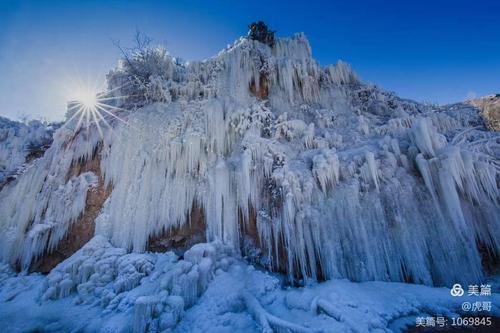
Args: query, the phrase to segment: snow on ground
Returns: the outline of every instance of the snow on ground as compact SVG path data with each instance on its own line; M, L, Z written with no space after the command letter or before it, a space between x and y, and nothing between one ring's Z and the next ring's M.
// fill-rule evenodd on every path
M297 332L399 332L405 325L415 325L415 317L429 315L450 317L458 315L462 301L492 301L493 307L490 315L500 315L500 295L452 297L448 288L435 288L421 285L385 282L370 282L354 283L347 280L332 280L299 288L288 287L283 284L284 277L257 269L234 254L230 248L219 243L197 244L186 252L183 259L177 257L173 252L161 253L125 254L126 250L114 247L103 237L97 236L74 255L60 264L47 277L37 274L17 275L5 265L0 267L0 327L6 332L215 332Z

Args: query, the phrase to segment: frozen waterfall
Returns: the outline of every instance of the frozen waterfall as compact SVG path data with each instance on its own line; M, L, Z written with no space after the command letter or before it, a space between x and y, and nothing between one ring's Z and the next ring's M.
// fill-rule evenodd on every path
M323 68L314 60L307 40L302 33L290 38L279 39L274 47L243 38L214 57L203 62L181 63L162 50L152 51L143 84L134 85L127 65L123 64L108 75L110 94L131 96L117 106L129 110L122 114L127 123L112 122L113 129L101 138L95 128L74 134L67 128L58 129L52 147L15 181L6 185L0 193L1 260L27 268L33 259L53 249L84 210L87 190L96 182L95 175L86 173L68 179L70 166L100 155L104 183L113 189L96 221L96 230L117 246L135 252L144 252L150 239L190 223L190 214L195 206L203 209L207 240L224 242L245 253L249 242L259 251L254 259L271 268L286 271L291 278L324 279L343 277L359 281L371 280L410 281L427 284L446 285L463 281L479 281L483 273L478 245L487 247L491 255L498 256L500 248L499 165L498 135L485 130L479 115L472 107L463 105L432 107L401 99L376 87L362 83L345 62Z

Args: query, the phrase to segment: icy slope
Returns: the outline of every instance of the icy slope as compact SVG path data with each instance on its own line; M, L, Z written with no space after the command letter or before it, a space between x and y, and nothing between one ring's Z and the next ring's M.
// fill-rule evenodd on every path
M73 133L70 125L60 130L52 147L32 169L0 192L0 221L2 260L28 268L34 258L53 248L84 209L85 195L93 182L84 173L68 181L71 166L99 155L104 179L113 189L96 221L96 232L127 251L143 252L150 239L189 225L191 212L197 206L203 210L207 240L221 241L269 268L287 272L290 278L407 281L426 284L447 285L460 281L479 281L484 275L478 244L487 249L485 257L499 254L500 209L498 205L498 134L486 131L477 109L463 104L441 107L432 107L401 99L376 87L362 83L345 62L323 68L314 61L305 35L299 34L291 38L279 39L273 47L243 38L205 62L181 63L161 49L148 49L123 62L108 75L109 95L127 96L115 107L128 110L117 113L128 123L110 120L113 129L100 136L95 126Z

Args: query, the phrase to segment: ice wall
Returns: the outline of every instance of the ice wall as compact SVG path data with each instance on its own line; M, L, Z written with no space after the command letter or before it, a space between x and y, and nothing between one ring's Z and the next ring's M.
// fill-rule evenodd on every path
M96 184L97 178L93 173L89 172L69 178L69 173L72 163L77 163L91 157L97 144L98 138L93 131L91 135L82 134L75 137L70 130L63 128L56 132L54 143L45 153L43 157L34 161L16 180L6 185L0 193L0 229L2 236L0 240L0 260L14 264L18 264L24 269L28 268L33 259L48 251L53 250L65 235L70 225L78 218L85 208L86 198L88 188Z
M97 221L97 230L117 246L136 252L143 252L150 238L189 223L189 214L194 206L203 208L208 241L219 240L238 249L247 247L249 239L258 249L255 259L268 266L287 271L290 277L309 279L345 277L355 280L407 280L428 284L451 284L458 281L477 281L483 274L477 243L487 247L494 256L499 250L500 210L498 204L498 135L485 131L477 111L467 106L432 107L401 99L376 87L363 84L346 63L322 68L315 62L305 35L299 34L291 38L280 39L273 48L243 38L214 57L203 62L181 63L159 48L122 65L108 75L110 94L129 95L117 106L133 111L122 114L128 123L114 122L112 131L102 139L101 168L106 183L114 188ZM17 233L17 243L6 243L3 260L11 261L36 256L54 244L45 240L22 256L17 252L31 227L58 215L58 207L47 211L55 186L69 186L65 178L71 162L82 156L81 147L62 139L33 170L47 170L25 175L0 195L28 200L10 199L0 206L3 233ZM83 208L79 204L86 191L78 184L71 212L56 220L55 243ZM81 133L71 140L83 140L83 147L95 147L101 139L95 130L91 136ZM27 211L25 215L15 215L13 211Z

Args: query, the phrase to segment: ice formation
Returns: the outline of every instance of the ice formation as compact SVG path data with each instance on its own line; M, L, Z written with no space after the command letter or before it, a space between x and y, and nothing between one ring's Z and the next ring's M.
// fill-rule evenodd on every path
M415 325L415 317L430 316L457 317L460 312L462 302L492 302L491 315L498 316L500 312L498 290L494 288L492 296L477 296L451 297L448 288L433 288L421 285L383 282L352 283L346 280L336 280L301 288L283 288L279 278L245 263L230 247L219 242L197 244L185 253L184 258L180 258L172 252L160 253L128 253L125 249L112 246L104 236L96 236L75 254L60 264L48 276L15 274L7 265L0 265L0 323L4 331L85 332L175 332L179 333L206 332L291 332L295 333L316 332L363 332L384 331L399 332L406 327ZM498 281L485 281L496 287Z
M230 247L217 243L208 244L202 243L195 245L184 254L184 259L180 259L171 252L160 254L145 254L127 253L126 249L113 247L103 236L96 236L74 255L54 268L45 280L40 292L42 302L64 298L76 293L75 303L99 306L103 308L103 313L120 312L133 312L133 332L161 331L175 327L186 309L190 309L204 292L214 277L216 270L226 271L235 259L231 257L232 251Z
M53 131L58 128L60 124L53 124L47 125L37 120L33 120L26 123L17 122L1 117L0 118L0 188L8 176L14 177L20 172L25 164L32 157L29 155L36 155L37 151L43 151L44 147L51 144Z
M70 178L70 170L72 163L81 159L89 158L93 153L98 140L86 135L74 136L68 129L63 128L56 132L54 142L41 158L36 160L14 181L7 184L0 193L0 227L2 231L3 238L0 242L0 257L2 261L14 264L18 263L24 269L28 268L33 259L41 255L45 252L53 250L65 235L70 225L78 218L85 208L87 190L98 182L96 177L91 171Z
M60 129L51 148L20 177L0 191L0 221L2 260L27 268L33 259L53 248L84 209L86 192L95 181L95 176L83 174L67 179L72 165L99 155L105 184L113 189L97 220L96 232L124 251L144 252L150 239L189 224L193 207L203 209L207 240L221 242L248 256L250 243L256 253L254 259L270 268L286 271L289 277L307 280L346 278L353 280L409 281L431 285L449 285L457 282L478 281L483 275L478 244L487 248L492 256L499 255L500 208L498 204L498 134L486 131L477 110L464 104L441 107L432 107L401 99L376 87L363 83L344 61L322 69L313 58L309 44L303 33L293 37L278 39L272 48L257 41L242 38L214 57L202 62L182 63L162 49L149 49L124 62L108 75L109 95L129 96L115 106L129 110L120 114L127 122L111 121L113 128L102 139L95 128L73 134L69 128ZM48 292L46 298L64 296L78 283L86 283L93 273L66 272L72 277ZM179 264L179 268L203 290L208 280L205 270L211 271L214 258L208 258L193 271ZM141 318L154 315L157 304L168 305L168 301L153 298L140 299L135 316L141 329L145 326ZM179 289L185 303L191 305L199 291ZM109 274L116 275L117 259L110 259Z

